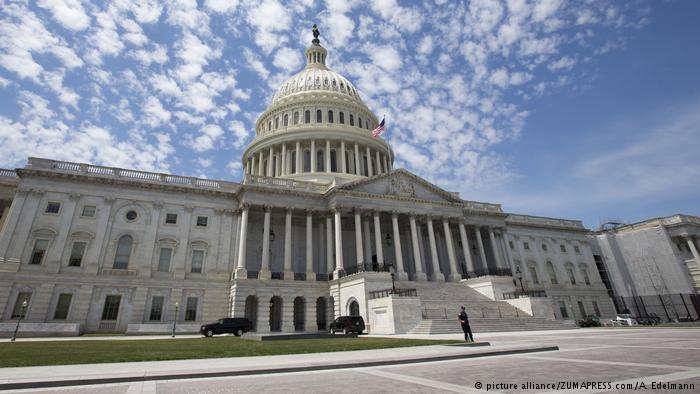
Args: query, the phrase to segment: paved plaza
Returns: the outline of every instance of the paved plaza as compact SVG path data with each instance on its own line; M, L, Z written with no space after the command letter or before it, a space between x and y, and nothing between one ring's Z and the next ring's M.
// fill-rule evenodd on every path
M557 346L560 350L453 360L367 367L360 366L377 359L394 356L399 360L413 357L458 354L460 346L432 346L424 348L396 349L308 355L229 359L232 370L245 364L248 368L298 365L311 367L309 371L257 375L151 381L140 381L98 385L33 389L21 392L90 393L218 393L239 392L348 393L366 392L371 393L440 393L455 392L466 393L487 392L561 392L584 393L637 391L648 393L685 393L700 392L700 329L583 329L577 330L484 334L476 338L481 341L489 341L492 346L468 350L474 352L510 349L533 349ZM183 365L190 365L190 370L220 370L222 363L210 359L144 363L126 363L115 369L113 364L86 366L11 368L0 371L3 384L9 382L15 377L34 378L57 379L71 371L104 371L105 376L123 376L137 365L146 371L173 370L184 372ZM358 359L358 368L312 370L324 358L329 362ZM432 335L436 339L459 339L454 335Z

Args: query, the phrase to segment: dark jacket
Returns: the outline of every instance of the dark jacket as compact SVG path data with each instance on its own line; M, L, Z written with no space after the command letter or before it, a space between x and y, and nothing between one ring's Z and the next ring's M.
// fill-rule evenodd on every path
M462 311L458 316L459 319L461 324L464 325L469 325L469 322L468 317L465 311Z

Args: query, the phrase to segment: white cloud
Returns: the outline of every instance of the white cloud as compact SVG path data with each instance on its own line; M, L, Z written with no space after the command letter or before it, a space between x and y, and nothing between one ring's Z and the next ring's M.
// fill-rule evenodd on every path
M576 64L576 60L569 56L563 56L563 57L547 65L550 71L569 70Z
M432 36L426 36L421 39L421 40L417 48L417 52L422 55L429 55L433 50L433 40Z
M242 121L235 120L230 123L229 127L232 132L235 139L233 144L235 148L241 149L245 145L246 141L251 133Z
M162 65L166 63L169 59L167 52L167 49L163 46L158 44L154 44L153 48L147 49L140 49L128 52L130 56L139 61L144 65L148 67L153 63Z
M558 10L561 5L561 0L541 0L536 2L532 13L532 19L536 22L541 22L553 15Z
M270 73L268 69L266 68L264 63L259 59L257 54L253 51L247 48L243 50L245 60L248 67L253 70L263 79L267 79Z
M277 50L273 59L273 63L276 67L281 69L286 72L290 73L299 69L301 64L302 58L299 51L288 47L282 47Z
M256 29L255 42L268 54L278 46L287 42L287 37L281 34L289 29L292 21L290 11L276 0L264 0L252 8L248 10L247 19L248 23Z
M394 0L373 0L371 5L372 9L376 12L383 18L388 21L401 30L408 32L415 32L419 30L423 22L423 18L421 13L418 9L409 7L402 7Z
M238 5L238 0L205 0L205 6L209 9L218 13L230 13L235 11Z
M80 1L78 0L38 0L37 5L42 8L48 9L56 20L65 28L75 31L82 31L89 27L90 23L90 18L85 12Z
M191 148L197 152L202 152L207 151L213 149L215 145L214 145L223 134L223 130L218 125L214 124L207 124L200 130L200 134L196 137L190 137L188 138Z
M212 48L195 35L191 33L184 33L182 38L176 45L177 50L176 55L182 60L182 64L178 68L177 75L181 81L190 81L202 74L204 66L207 65L210 60L219 58L221 55L221 50L217 48Z
M144 121L153 128L158 127L170 121L171 117L171 113L164 108L158 98L154 96L149 96L143 106Z

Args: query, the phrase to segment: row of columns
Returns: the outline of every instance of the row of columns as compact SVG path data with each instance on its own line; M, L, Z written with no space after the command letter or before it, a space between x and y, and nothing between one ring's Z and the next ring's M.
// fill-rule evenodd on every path
M245 173L255 175L272 177L293 175L303 173L303 153L300 140L295 145L295 151L287 150L287 144L281 144L280 155L276 156L278 151L274 146L270 146L268 150L262 148L259 152L251 153L246 163ZM336 172L360 175L364 174L362 159L360 152L361 148L358 143L354 143L354 154L353 171L348 167L347 158L347 149L345 141L340 140L340 147L336 151ZM373 150L368 146L362 148L367 159L367 172L369 176L391 171L392 161L390 155L385 154L378 150ZM331 173L331 140L326 138L324 152L324 172ZM316 140L312 139L310 143L310 172L315 173L318 168L316 149ZM294 168L292 172L291 152L296 152ZM274 157L280 158L275 165ZM267 166L264 165L267 158Z
M450 217L441 217L450 271L446 277L440 268L440 264L433 220L432 216L426 216L424 220L427 227L433 276L429 279L436 281L457 281L462 277L457 268L457 262L450 224ZM330 216L326 218L326 228L328 273L332 271L335 278L344 273L344 266L342 242L342 209L333 209L333 227ZM236 275L237 279L247 277L246 260L247 231L249 212L249 206L244 204L242 208ZM411 239L415 266L415 280L422 281L427 280L427 274L423 271L419 231L416 215L409 214ZM362 210L353 210L355 229L355 244L358 265L365 265L365 248L369 248L368 237L363 237L362 231L369 235L369 227L366 221L363 231ZM408 280L408 275L404 266L398 212L392 210L391 215L396 264L395 271L399 280ZM270 267L269 242L271 207L264 207L262 258L259 279L271 279ZM292 268L291 253L292 208L287 208L285 214L284 279L294 279L294 273ZM306 210L306 280L315 280L315 273L313 269L313 212ZM506 247L499 248L493 228L487 227L496 267L503 269L510 269L510 258ZM375 238L377 263L380 267L384 266L380 212L374 210L372 214ZM475 271L464 221L460 220L458 226L467 272ZM475 233L482 264L487 265L486 255L480 227L475 225Z

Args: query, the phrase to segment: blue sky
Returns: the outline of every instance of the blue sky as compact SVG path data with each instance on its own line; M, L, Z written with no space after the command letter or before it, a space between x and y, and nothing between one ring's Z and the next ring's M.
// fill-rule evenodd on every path
M171 1L167 2L118 0L103 3L74 0L41 0L31 2L3 1L0 13L0 167L23 167L28 155L237 181L241 178L240 154L253 137L254 123L282 82L303 67L303 51L311 39L310 26L318 22L323 45L329 50L328 65L354 82L368 106L377 114L387 114L387 138L397 153L397 164L467 199L501 203L507 212L579 219L593 229L606 217L631 222L674 213L700 214L700 48L699 1L614 1L514 0L409 2L393 0L355 1Z

